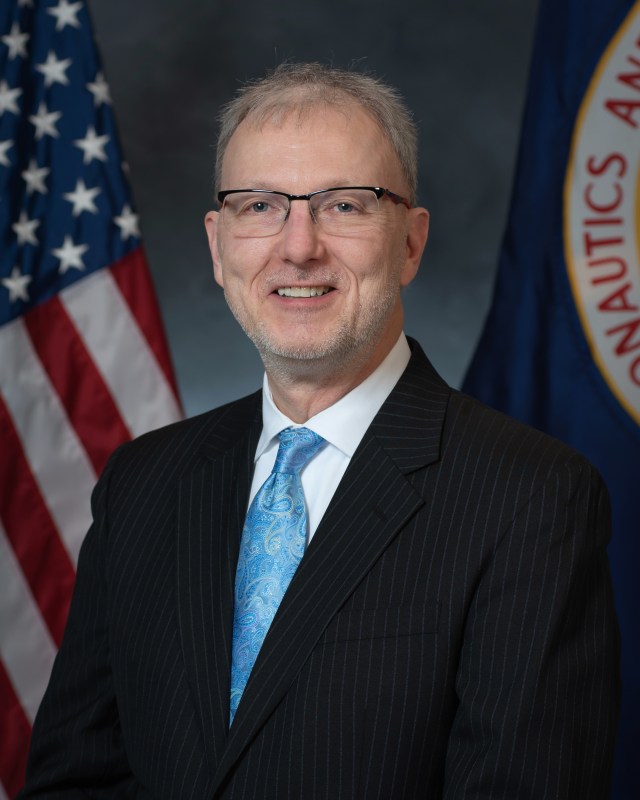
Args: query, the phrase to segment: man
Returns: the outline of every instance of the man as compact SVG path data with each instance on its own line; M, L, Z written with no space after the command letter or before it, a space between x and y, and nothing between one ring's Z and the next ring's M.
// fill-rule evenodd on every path
M141 438L116 452L93 494L94 524L84 544L67 632L35 726L26 797L285 798L606 798L617 706L617 642L605 549L609 534L606 492L590 464L568 448L481 405L445 385L416 344L404 338L401 290L415 276L427 237L428 213L415 205L415 129L397 93L369 77L315 65L290 65L243 89L223 114L217 173L220 209L205 216L215 274L233 312L260 352L266 371L263 392ZM297 467L281 466L301 440Z

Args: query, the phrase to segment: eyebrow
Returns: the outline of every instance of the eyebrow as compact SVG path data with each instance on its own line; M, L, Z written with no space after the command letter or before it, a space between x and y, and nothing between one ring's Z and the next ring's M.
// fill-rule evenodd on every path
M228 188L237 188L256 189L278 191L290 194L298 194L290 191L290 187L284 188L279 188L275 185L262 180L246 181L242 186L230 187ZM320 185L315 188L309 189L308 192L312 192L334 187L346 187L358 185L363 185L362 182L358 183L355 179L338 178L340 179L334 179L325 181ZM307 192L303 192L305 195Z

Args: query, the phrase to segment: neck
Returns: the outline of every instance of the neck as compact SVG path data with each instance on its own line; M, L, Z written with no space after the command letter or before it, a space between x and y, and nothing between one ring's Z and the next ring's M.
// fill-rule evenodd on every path
M306 422L312 417L334 404L369 377L387 356L395 344L400 333L398 332L394 339L379 342L373 351L365 355L361 353L337 370L335 361L325 366L315 362L307 361L283 364L269 363L265 360L265 368L274 402L278 409L295 423L302 424Z

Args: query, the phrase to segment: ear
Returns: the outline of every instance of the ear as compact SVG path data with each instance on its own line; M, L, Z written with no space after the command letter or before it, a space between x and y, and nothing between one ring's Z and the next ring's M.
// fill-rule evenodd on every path
M218 233L220 221L220 213L216 211L211 211L206 214L204 221L212 259L215 279L220 286L224 287L222 265L220 249L218 238Z
M400 279L401 286L407 286L413 279L417 273L425 246L427 241L429 228L429 212L424 208L418 207L413 208L408 211L409 218L406 236L406 252L404 264L401 272Z

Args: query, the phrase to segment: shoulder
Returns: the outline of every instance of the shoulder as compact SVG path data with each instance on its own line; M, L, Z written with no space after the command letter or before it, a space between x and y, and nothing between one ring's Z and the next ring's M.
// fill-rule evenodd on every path
M584 487L600 496L606 496L603 482L597 471L583 455L559 440L482 403L474 398L448 386L432 366L417 343L412 341L412 360L398 386L402 391L396 396L403 406L405 419L419 419L418 425L412 422L414 432L424 428L434 438L438 437L438 461L444 472L464 491L482 487L482 500L487 500L488 493L502 494L509 493L521 499L530 498L552 486L557 487L554 491L571 496Z
M443 433L443 441L447 442L452 438L463 438L467 447L474 451L480 450L487 455L494 453L496 457L509 458L524 464L534 459L575 462L588 465L586 458L573 448L554 437L491 407L460 391L451 389Z
M587 458L568 445L553 437L488 406L457 390L451 390L450 398L443 428L441 453L443 461L449 463L461 479L482 484L484 496L509 494L509 504L515 500L514 509L537 498L541 502L575 502L579 496L586 502L608 507L607 491L601 476Z
M121 446L113 453L102 477L110 478L112 472L126 481L131 475L142 476L153 476L154 480L161 482L170 477L176 477L195 467L198 462L210 455L224 452L261 425L261 391L204 413L146 433Z
M598 480L596 470L585 457L568 445L549 435L484 404L471 396L450 387L437 373L418 344L410 339L413 353L412 359L403 378L404 385L413 390L414 399L420 398L423 413L435 415L441 426L441 457L464 457L469 464L479 460L485 467L517 469L530 476L534 472L543 473L555 465L563 464L580 472L588 473ZM413 385L417 385L421 388L417 392Z
M405 419L417 419L417 427L426 419L430 420L432 436L438 430L442 455L450 448L463 452L470 458L474 455L492 463L505 459L523 466L538 460L548 462L565 461L591 467L582 455L557 439L484 404L472 397L449 386L436 371L416 341L410 340L413 357L390 399L392 404L403 410Z

